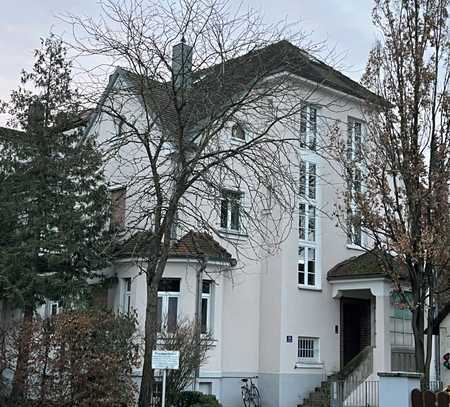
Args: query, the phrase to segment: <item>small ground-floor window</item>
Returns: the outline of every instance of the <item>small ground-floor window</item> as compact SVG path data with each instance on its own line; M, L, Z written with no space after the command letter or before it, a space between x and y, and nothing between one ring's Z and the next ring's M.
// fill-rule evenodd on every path
M200 382L199 385L199 391L204 394L208 395L212 394L212 383L210 382Z
M307 337L298 337L298 357L301 362L311 363L314 362L319 362L319 338Z

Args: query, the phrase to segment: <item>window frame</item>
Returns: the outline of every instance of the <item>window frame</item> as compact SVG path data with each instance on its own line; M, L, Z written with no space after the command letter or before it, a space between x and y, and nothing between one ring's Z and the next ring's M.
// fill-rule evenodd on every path
M412 327L411 323L412 317L412 311L408 308L396 308L396 304L399 304L399 299L400 294L394 292L391 294L390 309L390 327L389 325L390 341L391 347L395 349L414 349L414 336ZM400 331L396 329L396 321L401 321L402 328ZM402 338L402 343L397 343L396 339L400 334ZM413 294L409 291L405 291L404 294L407 297ZM411 345L405 344L407 336ZM409 329L405 329L406 325ZM398 296L396 299L396 295Z
M125 230L126 226L126 219L127 197L127 185L118 185L109 188L110 197L111 201L111 206L110 229L113 231L121 231ZM117 196L115 199L115 194Z
M320 337L302 336L297 336L297 359L300 364L317 364L321 363L320 360ZM312 348L301 348L301 342L312 341ZM302 349L307 352L312 351L314 355L311 357L306 357L300 355Z
M212 323L211 312L212 300L213 296L212 294L213 286L213 282L209 280L203 280L202 289L202 297L201 320L201 334L206 334L212 332ZM203 320L203 300L206 300L206 321L205 325L206 329L204 331L203 328L204 325ZM208 293L204 292L204 284L208 284L209 286L209 291Z
M219 219L219 223L221 231L228 233L236 234L245 235L245 231L243 226L242 217L242 211L243 205L244 195L243 191L224 188L220 192ZM237 206L238 210L237 214L238 228L232 228L233 209L236 209L236 206L232 206L237 202ZM226 221L224 226L223 218L223 206L226 201ZM233 200L226 196L227 194L234 195Z
M244 143L246 140L246 132L244 127L241 122L238 121L234 121L231 126L230 134L230 138L233 142ZM235 134L235 129L236 129L241 133L243 137L236 137Z
M122 314L129 315L131 314L133 309L132 304L132 290L133 286L131 277L123 277L121 280L121 289L120 310ZM129 290L128 288L129 285Z
M167 332L171 334L171 330L169 328L169 306L170 298L175 298L177 306L176 313L176 322L178 322L180 315L180 309L181 283L181 279L177 278L164 278L160 281L167 280L178 280L179 286L179 291L169 291L163 290L161 291L158 287L158 300L161 299L161 315L159 315L159 311L157 309L157 320L159 317L158 332L159 333L163 333L162 328L167 328ZM167 321L167 326L165 327L162 325L165 318Z
M297 282L297 286L302 289L321 290L321 274L319 258L320 250L320 220L318 214L318 206L320 201L318 183L318 160L308 156L305 160L301 159L300 164L299 189L298 210L298 223ZM309 256L312 251L314 269L311 273L310 266L310 260ZM314 229L314 236L310 240L311 229ZM310 192L313 185L314 193ZM311 283L311 275L314 281ZM303 270L299 269L303 266Z
M299 245L298 252L297 283L300 288L313 289L320 289L320 280L318 276L317 257L317 251L316 247L307 246L303 245ZM310 270L311 263L315 264L314 265L314 270L312 273ZM303 261L301 260L300 253L301 249L303 252ZM314 282L310 284L310 276L313 276ZM300 280L300 275L303 274L303 284ZM303 265L303 271L300 271L300 265ZM313 257L310 258L310 253L313 253Z
M319 106L312 104L306 104L301 107L300 116L300 123L299 134L300 148L305 149L312 151L317 151L318 125L318 118Z
M357 223L353 220L360 218L360 213L357 209L353 198L355 194L362 192L363 186L362 180L363 178L363 170L358 163L361 159L362 147L364 140L364 136L366 125L363 120L348 115L347 122L346 157L351 167L348 171L347 193L349 197L346 218L346 223L347 247L361 249L366 243L366 236L359 222ZM357 124L360 129L358 135L356 129ZM357 136L359 137L359 141L356 140Z
M62 310L62 307L59 301L49 300L47 300L45 304L45 311L44 309L45 316L46 318L50 318L54 316L59 314ZM56 312L53 312L54 307L56 307Z

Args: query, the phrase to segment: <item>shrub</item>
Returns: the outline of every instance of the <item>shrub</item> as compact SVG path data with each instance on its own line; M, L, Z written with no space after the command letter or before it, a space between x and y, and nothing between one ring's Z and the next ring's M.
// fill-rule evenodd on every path
M33 321L32 328L30 357L27 364L27 379L23 406L61 406L68 405L76 407L96 406L101 407L120 407L133 405L136 390L131 377L132 370L138 365L138 350L135 345L134 337L136 324L134 318L115 314L109 310L88 310L64 312L49 319ZM14 366L14 341L10 340L7 354L0 358L8 360L7 366ZM10 329L9 336L14 339L14 329ZM15 402L14 407L19 406Z
M206 395L200 392L196 391L184 391L180 393L176 405L178 407L220 407L220 404L214 395Z

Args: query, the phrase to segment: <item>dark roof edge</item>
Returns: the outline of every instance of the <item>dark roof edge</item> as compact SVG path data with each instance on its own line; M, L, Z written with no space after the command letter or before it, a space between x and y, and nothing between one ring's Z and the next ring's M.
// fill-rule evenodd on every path
M209 261L217 262L227 264L231 264L229 265L234 266L237 264L236 260L232 256L229 260L223 257L211 256L206 256ZM173 259L197 259L201 256L197 255L189 255L173 254L169 254L168 259L168 260ZM134 259L144 259L146 258L141 256L135 255L128 255L130 256L117 257L116 261L117 260Z
M327 280L329 281L340 280L355 280L367 278L373 279L378 278L376 279L381 279L392 280L386 274L378 273L368 273L364 274L347 275L339 276L327 276Z
M85 135L89 134L94 124L99 116L101 111L101 107L102 107L109 93L113 87L121 73L122 68L116 66L114 71L109 77L108 84L102 93L100 99L96 105L95 109L88 122L85 128Z

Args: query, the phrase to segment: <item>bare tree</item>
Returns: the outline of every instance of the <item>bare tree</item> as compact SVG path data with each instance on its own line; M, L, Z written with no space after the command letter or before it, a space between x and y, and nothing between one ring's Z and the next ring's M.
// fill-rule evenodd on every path
M298 188L300 110L311 99L329 72L306 51L311 48L302 35L290 33L286 25L266 26L256 12L233 12L228 2L219 0L183 0L176 4L153 3L139 0L107 1L102 2L103 16L97 21L72 16L66 19L73 25L74 47L81 55L100 56L127 67L116 69L98 107L98 114L88 131L97 132L116 183L127 185L127 229L119 233L143 232L147 251L142 269L147 281L147 302L145 326L145 352L139 406L148 406L154 382L150 355L157 344L157 291L169 254L175 225L178 231L202 230L220 238L241 257L259 258L275 251L290 231ZM302 81L312 64L322 76L310 76L310 83ZM235 232L233 236L221 232L228 226ZM286 40L303 45L303 51ZM316 147L316 141L311 139L311 149ZM229 192L242 191L244 195Z
M348 186L345 196L346 205L340 219L349 219L349 208L353 207L353 213L347 229L361 228L369 235L369 248L376 248L385 271L392 279L404 303L412 311L412 327L414 336L416 369L424 374L424 384L428 383L432 350L433 319L438 296L447 289L446 270L448 266L450 233L448 184L449 178L449 83L448 0L376 0L373 12L373 20L382 37L371 52L362 83L385 99L367 107L368 132L356 147L350 136L338 137L334 152ZM404 294L411 289L412 298ZM349 135L353 131L349 122Z
M178 370L172 370L168 373L167 384L169 404L174 404L180 393L194 383L196 370L207 362L210 350L215 346L216 342L211 332L205 332L198 343L196 322L185 319L177 322L176 326L169 333L166 320L166 327L160 334L158 340L158 346L163 350L172 350L180 352L180 361Z

